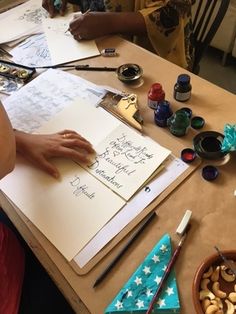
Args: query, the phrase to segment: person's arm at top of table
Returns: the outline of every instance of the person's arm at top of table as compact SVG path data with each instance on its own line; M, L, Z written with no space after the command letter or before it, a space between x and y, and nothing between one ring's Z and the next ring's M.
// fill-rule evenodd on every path
M0 178L2 178L14 169L15 162L16 150L14 131L13 130L10 122L8 117L2 104L0 102L0 147L1 155L0 160L1 158L0 167Z
M142 42L148 40L154 51L160 56L185 68L190 67L192 59L192 49L190 40L191 34L191 10L192 0L160 0L151 2L146 0L141 10L134 12L134 7L128 2L110 0L106 7L106 12L89 12L85 14L76 15L70 24L70 31L76 40L91 39L107 35L119 34L123 35L138 36L138 43L142 44ZM115 10L122 10L118 12Z

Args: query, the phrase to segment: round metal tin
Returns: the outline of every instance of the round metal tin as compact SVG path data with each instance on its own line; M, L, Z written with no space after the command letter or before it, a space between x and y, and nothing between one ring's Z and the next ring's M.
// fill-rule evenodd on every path
M212 181L216 179L219 173L217 168L216 167L211 165L209 165L205 166L202 170L202 176L205 180L210 181Z
M205 121L202 117L198 116L196 116L192 118L191 121L191 127L195 129L200 129L204 126L205 122Z
M118 79L125 83L131 83L138 80L142 75L143 74L143 70L142 69L139 65L130 63L131 64L124 64L118 67L116 71L116 72Z
M193 149L189 148L186 148L182 150L181 153L181 158L184 162L189 163L193 162L194 161L196 157L196 153Z
M205 131L207 132L202 132L197 135L193 138L193 143L194 149L199 156L206 159L218 159L223 157L229 152L225 152L221 151L221 148L224 137L224 135L218 132L212 131Z

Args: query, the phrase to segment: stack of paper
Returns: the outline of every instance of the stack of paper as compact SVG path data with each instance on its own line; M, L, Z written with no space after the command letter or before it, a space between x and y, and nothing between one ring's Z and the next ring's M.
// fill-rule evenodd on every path
M27 36L41 32L42 32L42 20L48 17L48 13L42 8L42 4L41 0L30 0L25 3L5 12L0 15L0 29L2 30L0 36L0 44L11 42L16 40L23 39Z
M30 0L4 13L0 14L0 29L2 30L0 36L0 44L4 44L9 47L14 47L25 40L22 46L13 49L11 53L15 62L26 66L47 66L70 62L99 55L100 53L96 45L94 40L76 41L71 34L67 32L70 22L73 18L72 7L70 6L66 16L62 16L58 15L52 19L49 16L48 12L42 8L42 0ZM44 36L27 38L39 33L43 33ZM70 49L62 49L62 47L70 47Z
M92 105L88 101L95 103L102 94L101 90L94 90L96 96L92 97L92 84L83 85L83 80L62 71L50 70L34 80L6 100L4 105L12 121L14 127L29 131L36 130L41 133L54 132L65 129L73 129L92 142L97 154L89 165L79 165L69 160L60 160L54 161L61 172L61 180L57 181L46 174L30 165L24 160L19 160L14 171L1 181L1 189L15 204L41 231L68 260L72 259L97 233L133 196L148 178L153 174L171 152L148 138L143 136L118 120L107 112ZM80 79L80 92L87 90L88 98L79 98L70 104L70 93L74 94L76 89L72 86ZM63 80L64 94L61 85L55 82ZM67 80L70 87L66 88ZM60 232L63 224L63 234ZM58 84L58 90L54 85ZM81 95L85 95L84 91Z

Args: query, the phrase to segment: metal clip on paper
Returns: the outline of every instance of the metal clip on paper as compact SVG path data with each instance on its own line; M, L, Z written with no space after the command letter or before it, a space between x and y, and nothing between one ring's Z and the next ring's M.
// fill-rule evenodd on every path
M138 100L137 95L133 94L123 96L117 104L115 109L118 115L119 115L125 120L133 127L139 130L140 132L142 129L143 119L140 114L139 112L138 105Z
M107 111L112 114L125 123L141 132L142 132L142 129L143 119L139 112L137 95L135 94L115 94L112 92L108 91L101 102L97 105L107 110Z

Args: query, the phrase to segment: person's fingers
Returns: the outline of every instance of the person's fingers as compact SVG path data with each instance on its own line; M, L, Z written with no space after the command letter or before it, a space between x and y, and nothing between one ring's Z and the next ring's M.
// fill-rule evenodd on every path
M74 18L69 24L69 28L72 34L74 35L75 32L78 31L79 26L80 28L81 20L81 13L80 15Z
M42 159L41 158L40 163L38 166L44 171L55 178L59 178L60 176L58 169L51 163L46 159Z
M65 130L58 133L58 134L62 135L63 138L70 139L78 139L83 141L87 143L92 146L92 144L85 138L81 136L81 135L74 131L69 130Z
M62 4L60 10L60 15L64 16L64 15L66 11L67 1L66 0L62 0Z
M80 147L80 148L64 146L61 146L56 149L57 150L51 151L51 152L48 156L48 158L53 157L59 157L68 158L76 161L85 162L89 162L91 159L91 153L90 153L84 148Z
M55 15L55 9L53 1L49 0L47 1L48 5L48 11L51 18L53 18Z
M80 139L66 139L66 141L62 144L66 147L71 148L84 150L88 153L90 154L95 153L95 151L90 143L86 141L84 141Z
M78 134L79 135L76 131L68 129L63 130L56 133L62 135L67 134Z
M47 11L49 11L48 1L47 0L43 0L42 3L42 7Z

